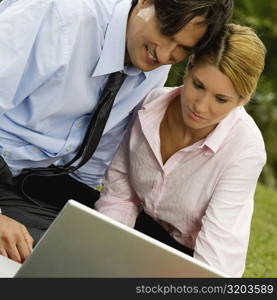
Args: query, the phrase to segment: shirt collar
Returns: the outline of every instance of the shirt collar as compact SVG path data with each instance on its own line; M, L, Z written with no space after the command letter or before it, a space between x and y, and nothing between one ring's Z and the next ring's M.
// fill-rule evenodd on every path
M156 114L159 110L163 115L170 101L175 97L181 93L181 90L182 86L179 87L166 87L160 88L164 91L162 93L153 99L151 96L151 93L148 94L144 100L140 109L145 111L144 114L152 113L153 110ZM159 91L159 89L156 90ZM152 91L155 92L155 90Z
M230 132L239 119L241 114L246 110L242 107L237 107L224 118L208 136L188 147L184 148L185 151L191 150L196 148L209 149L212 153L216 153L219 149ZM139 112L139 117L141 121L141 124L145 131L147 131L147 126L149 126L149 122L153 122L156 124L160 124L161 118L163 117L165 109L167 108L169 102L180 93L183 86L180 87L168 89L168 92L163 94L152 101L148 102L146 98ZM155 112L153 115L153 111Z
M124 70L124 72L131 76L135 76L141 73L145 74L145 77L147 77L147 72L143 72L133 66L124 66L124 62L126 42L126 30L129 12L131 7L131 4L129 0L121 0L115 7L113 15L111 20L107 28L103 48L99 60L93 73L92 72L92 77L104 75L119 71Z

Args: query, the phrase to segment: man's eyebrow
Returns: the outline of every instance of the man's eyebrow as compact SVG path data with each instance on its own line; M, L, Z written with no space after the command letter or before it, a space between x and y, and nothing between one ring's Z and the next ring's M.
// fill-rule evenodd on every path
M193 50L197 47L195 46L184 45L182 42L183 41L181 41L177 39L173 36L172 39L180 46L185 50L189 52L195 51Z

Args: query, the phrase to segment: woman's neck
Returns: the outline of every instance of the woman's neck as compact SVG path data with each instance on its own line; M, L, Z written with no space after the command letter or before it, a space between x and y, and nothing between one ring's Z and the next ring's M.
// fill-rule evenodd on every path
M204 138L210 133L213 128L193 129L186 126L183 119L180 97L179 94L176 98L171 101L164 116L164 120L169 130L179 141L184 147L189 146Z

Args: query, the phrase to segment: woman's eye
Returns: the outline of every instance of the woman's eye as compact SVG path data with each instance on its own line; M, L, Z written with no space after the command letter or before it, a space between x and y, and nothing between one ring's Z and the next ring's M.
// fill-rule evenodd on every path
M219 97L216 97L216 101L220 103L225 103L228 101L224 99Z
M193 85L198 89L203 89L203 86L195 81L193 81Z

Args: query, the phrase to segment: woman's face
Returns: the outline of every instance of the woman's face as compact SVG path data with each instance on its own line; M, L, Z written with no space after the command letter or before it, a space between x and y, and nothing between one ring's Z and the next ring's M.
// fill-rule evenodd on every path
M195 130L199 130L203 131L203 134L208 134L223 119L235 108L246 103L246 100L240 98L239 94L236 91L230 79L216 68L215 66L209 65L203 65L194 67L187 73L181 93L181 104L182 116L186 127Z

